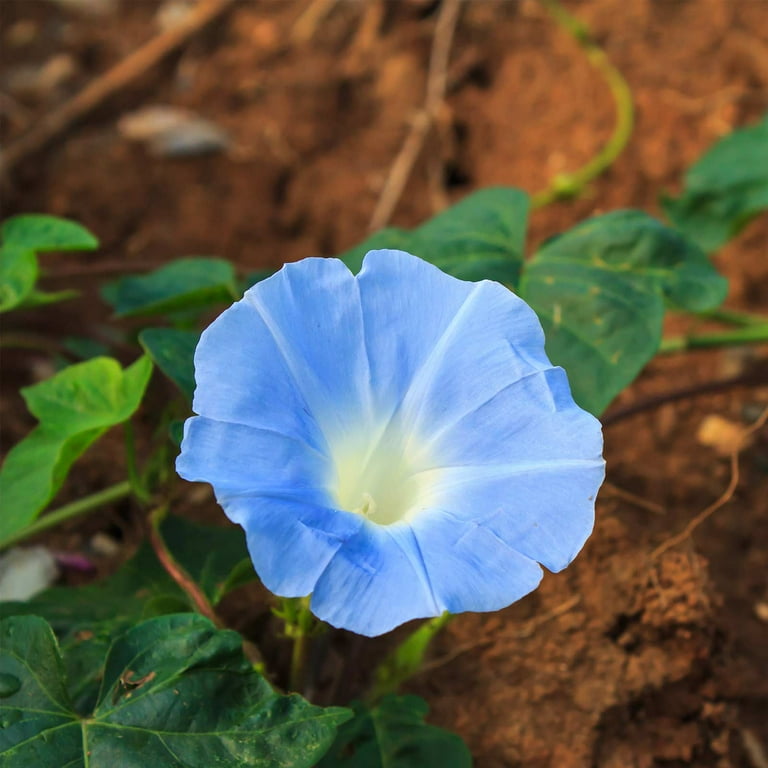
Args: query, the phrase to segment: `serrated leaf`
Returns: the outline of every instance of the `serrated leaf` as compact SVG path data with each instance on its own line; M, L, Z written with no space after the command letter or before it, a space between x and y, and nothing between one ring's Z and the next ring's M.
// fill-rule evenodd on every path
M102 296L113 308L117 317L124 317L177 312L203 308L219 302L229 302L240 297L233 265L226 260L213 258L191 257L176 260L146 275L124 277L103 287Z
M663 197L662 204L665 214L676 227L707 252L715 251L737 234L751 219L768 208L768 114L763 121L749 127L737 130L718 141L689 169L685 176L683 193L679 198Z
M568 374L574 397L580 405L598 416L613 398L632 381L657 350L661 339L665 303L691 311L701 311L717 307L725 297L728 284L709 263L704 253L682 236L640 211L618 211L586 221L545 244L525 267L519 293L537 312L545 330L547 352L554 363L563 366Z
M34 251L92 250L98 248L99 242L89 231L79 224L53 216L42 214L22 214L7 219L0 227L0 238L4 244L11 244L17 247Z
M318 763L318 768L469 768L472 764L471 756L460 736L423 722L429 708L424 700L414 695L400 696L386 696L375 706L369 709L356 702L351 705L356 717L340 727L335 742L324 758Z
M0 495L3 499L3 513L0 517L0 541L31 523L59 490L73 462L110 427L125 421L139 406L152 370L152 362L144 356L124 371L117 361L110 358L97 358L68 367L46 381L22 390L27 406L40 423L30 434L10 450L0 471Z
M37 259L33 251L16 245L4 243L0 248L0 312L4 312L19 306L31 293L36 283L39 271Z
M166 328L149 328L142 331L139 335L139 341L143 348L162 372L175 383L184 395L191 401L195 389L194 368L194 352L200 337L200 332Z
M37 616L13 617L0 621L0 673L21 682L17 690L0 700L0 762L12 768L34 765L38 768L87 768L112 765L124 768L162 767L207 768L211 766L313 766L332 741L337 726L350 717L347 709L315 707L296 695L279 696L243 656L241 638L235 632L217 629L205 618L192 614L157 617L130 629L112 645L105 660L105 674L96 708L90 717L80 718L72 708L64 686L61 657L51 628Z
M78 712L84 712L93 707L98 689L104 656L112 640L138 621L152 616L194 609L187 597L160 564L151 546L146 541L135 555L115 573L103 580L75 588L53 586L26 602L0 602L0 618L20 614L32 614L44 617L52 626L62 644L70 695ZM176 559L200 586L214 606L232 589L256 578L247 550L242 530L235 527L217 527L197 525L177 516L169 516L162 522L161 531L164 541Z
M529 203L527 195L521 190L513 188L495 187L477 191L434 217L414 230L387 228L376 233L357 246L339 256L354 273L358 272L367 251L383 248L405 250L434 264L444 271L461 279L470 280L492 279L510 285L516 285L522 264Z

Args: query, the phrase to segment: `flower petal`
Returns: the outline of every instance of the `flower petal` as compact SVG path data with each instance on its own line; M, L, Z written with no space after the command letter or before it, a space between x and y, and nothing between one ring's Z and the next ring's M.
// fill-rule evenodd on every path
M279 492L288 494L314 487L322 500L327 499L327 486L333 470L326 456L297 439L264 429L217 421L203 417L194 417L186 421L180 455L176 463L177 472L186 480L210 482L220 503L233 494Z
M376 403L380 409L392 411L403 399L417 372L424 364L441 338L451 326L458 312L474 289L474 284L450 277L432 265L405 252L394 250L374 250L365 255L362 268L357 277L363 313L366 345L370 359L371 380L375 385Z
M560 571L570 563L582 547L593 528L595 496L604 476L604 462L596 460L562 460L503 467L468 467L442 470L442 478L436 481L435 491L438 506L449 510L457 519L486 528L513 550L541 563L552 571Z
M434 599L417 543L408 525L380 526L366 521L357 534L351 538L339 549L317 582L311 601L311 609L321 619L333 625L367 636L380 635L409 620L439 615L442 611Z
M228 308L203 333L195 353L195 371L196 387L192 409L202 416L221 421L247 425L301 438L317 450L325 447L325 440L310 412L304 397L275 342L274 338L256 310L245 301L240 301Z
M541 568L532 560L511 548L489 529L470 520L460 520L445 510L430 510L414 520L411 524L420 548L433 590L441 609L454 613L469 611L493 611L507 606L535 589L542 578Z
M346 541L355 536L365 521L361 516L321 506L310 493L303 499L300 493L289 498L246 496L229 498L223 505L227 515L245 528L249 551L256 571L265 586L274 593L286 597L302 597L310 594L329 563Z
M432 453L444 468L457 465L508 465L564 459L587 459L602 462L602 436L600 423L594 416L576 406L571 396L566 374L562 369L554 367L535 371L515 381L467 413L454 413L451 417L443 416L441 427L428 432Z
M514 383L540 371L553 368L544 351L543 331L536 315L522 300L500 284L484 281L473 285L471 293L412 381L402 405L403 420L413 425L415 431L427 436L463 415L471 412Z
M298 263L287 264L275 275L257 284L246 293L243 300L256 311L268 329L281 356L309 410L327 440L332 440L343 434L360 431L361 421L370 416L371 377L365 345L359 289L355 278L343 262L335 259L310 258Z

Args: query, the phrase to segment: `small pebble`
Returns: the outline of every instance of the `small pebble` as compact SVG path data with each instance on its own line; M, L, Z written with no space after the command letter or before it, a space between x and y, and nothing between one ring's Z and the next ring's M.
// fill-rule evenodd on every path
M223 151L229 148L230 142L228 135L216 125L188 110L164 105L157 105L143 108L125 115L118 121L118 131L129 140L145 143L153 154L161 156L190 156Z
M41 546L14 548L0 556L0 601L24 601L29 599L48 588L58 578L58 570L55 559L47 549Z
M702 421L697 432L697 439L700 444L713 448L720 455L727 456L746 447L749 441L749 436L743 425L736 423L716 414L710 414Z

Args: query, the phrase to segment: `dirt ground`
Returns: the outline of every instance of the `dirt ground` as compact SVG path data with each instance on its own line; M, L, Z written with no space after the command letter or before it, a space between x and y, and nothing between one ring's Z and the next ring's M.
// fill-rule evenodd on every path
M500 614L459 616L438 640L428 668L407 687L430 701L433 722L461 733L481 768L673 768L680 766L767 768L768 756L768 434L759 434L741 455L739 484L728 502L678 545L654 557L654 551L721 495L731 478L730 461L696 437L701 423L713 414L747 425L768 405L768 383L682 399L612 423L605 431L609 483L598 500L596 531L572 568L546 578L538 591ZM327 13L305 39L296 39L297 21L311 4L305 0L244 0L170 58L109 100L46 150L20 163L2 192L3 214L36 211L71 217L92 229L103 242L98 254L47 259L46 288L82 287L93 298L23 315L24 328L53 336L103 334L107 313L95 298L94 286L107 275L143 270L183 255L224 255L246 271L312 255L333 255L361 240L408 125L423 101L427 67L439 2L396 0L327 2ZM574 169L591 157L612 131L613 107L609 92L574 41L557 26L535 0L467 0L462 9L451 53L447 100L394 214L392 224L411 226L474 189L500 183L538 192L555 173ZM658 214L658 194L678 187L683 171L719 136L760 116L768 107L768 3L763 0L571 0L566 6L583 20L631 85L637 110L633 141L613 166L577 201L553 204L532 214L529 247L594 213L634 206ZM83 1L0 0L0 114L4 141L15 138L157 32L160 0ZM227 151L198 157L156 157L118 131L119 117L150 103L187 107L225 130L232 141ZM659 358L611 408L615 409L676 389L728 377L745 365L746 353L707 351ZM715 258L731 284L727 307L764 312L768 306L768 220L754 223ZM15 349L5 353L1 410L7 440L21 436L32 424L13 389L46 371L41 357ZM88 491L119 478L119 440L85 460L69 491ZM110 522L108 511L84 524L90 532ZM78 5L103 6L101 16L85 12ZM208 497L197 505L220 517Z

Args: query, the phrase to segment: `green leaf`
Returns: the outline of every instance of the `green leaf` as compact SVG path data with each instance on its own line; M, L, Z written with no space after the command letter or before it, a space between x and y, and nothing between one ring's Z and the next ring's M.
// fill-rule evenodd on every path
M191 401L195 389L194 368L194 353L200 336L200 332L174 329L170 328L147 328L139 334L139 341L143 348L162 372L175 383L184 395Z
M633 380L658 349L661 339L665 303L690 311L701 311L717 307L725 297L728 284L713 268L703 252L682 236L640 211L618 211L586 221L564 234L545 243L525 267L519 293L538 314L546 334L546 349L553 362L566 368L575 400L584 408L598 416L613 398Z
M0 762L11 767L82 768L112 765L127 768L163 767L206 768L217 765L267 768L273 766L312 767L333 740L337 726L349 718L349 712L341 708L316 708L297 695L279 696L243 656L241 637L234 632L218 630L202 616L187 614L152 618L129 630L111 645L105 664L105 675L92 716L82 718L74 711L65 688L61 656L51 629L40 617L11 617L0 622L0 673L21 682L17 690L0 700Z
M0 312L4 312L19 306L31 293L37 280L39 271L37 259L34 252L19 246L4 243L0 248Z
M9 218L0 227L0 237L3 243L36 252L44 251L91 250L98 248L99 242L89 231L77 223L49 215L37 214L24 214Z
M146 275L140 276L129 276L108 284L102 290L103 298L114 307L116 317L124 317L175 312L202 308L216 303L231 301L240 297L234 269L231 263L223 259L192 257L176 260Z
M351 705L355 713L355 717L340 727L336 740L327 754L318 764L318 768L469 768L472 764L471 755L460 737L445 730L425 723L424 718L429 710L427 704L420 697L409 695L405 696L385 696L374 708L368 709L356 702Z
M477 191L434 217L413 231L391 228L379 231L360 244L340 256L353 272L358 272L365 254L370 250L386 248L405 250L434 264L444 271L460 279L473 280L491 279L511 285L516 285L522 264L529 203L527 195L521 190L513 188L494 187Z
M104 656L112 640L142 619L167 613L194 610L187 597L163 568L150 545L145 541L139 551L114 574L103 580L75 588L53 586L26 602L0 602L0 617L23 614L43 616L53 627L62 645L70 694L77 711L84 712L93 707L100 682ZM223 527L201 526L176 516L169 516L162 522L161 531L164 541L177 560L200 586L214 606L231 590L256 578L247 550L242 530L231 526Z
M144 356L124 371L116 360L109 358L97 358L68 367L46 381L22 390L27 406L40 423L30 434L10 450L0 471L0 495L3 499L3 513L0 517L0 540L20 530L33 521L61 487L72 464L89 446L109 428L128 419L139 406L152 370L152 362Z
M713 145L686 173L683 193L679 198L663 197L662 204L666 215L677 228L707 252L715 251L737 234L750 220L768 208L768 114L762 122L733 132Z
M47 293L33 290L39 274L36 252L56 250L91 250L98 247L98 241L85 228L73 222L46 215L26 214L7 219L0 227L0 313L21 306L32 307L65 299L77 294L70 291Z

